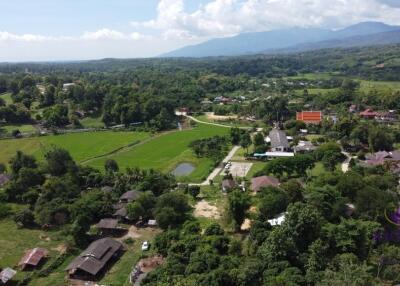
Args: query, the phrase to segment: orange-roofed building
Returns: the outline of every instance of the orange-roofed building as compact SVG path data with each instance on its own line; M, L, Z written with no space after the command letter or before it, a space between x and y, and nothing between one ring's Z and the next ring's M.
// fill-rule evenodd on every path
M319 124L322 120L323 115L321 111L303 111L301 112L297 112L296 116L296 120L298 121L302 121L308 124Z

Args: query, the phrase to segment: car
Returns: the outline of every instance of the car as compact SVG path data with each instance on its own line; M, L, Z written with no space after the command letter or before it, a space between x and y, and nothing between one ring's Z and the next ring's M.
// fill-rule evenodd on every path
M143 242L141 247L142 251L145 251L149 250L150 246L148 241L145 241Z

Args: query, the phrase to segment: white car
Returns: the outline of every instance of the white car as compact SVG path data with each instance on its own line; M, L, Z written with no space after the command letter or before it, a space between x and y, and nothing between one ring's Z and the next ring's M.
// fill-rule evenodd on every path
M150 249L149 248L150 246L148 241L145 241L143 242L141 247L142 251L146 251Z

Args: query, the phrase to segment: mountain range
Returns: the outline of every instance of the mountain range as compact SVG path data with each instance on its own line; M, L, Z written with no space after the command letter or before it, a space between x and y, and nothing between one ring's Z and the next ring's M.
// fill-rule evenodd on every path
M334 30L315 28L294 28L251 33L244 33L232 37L213 39L197 45L187 46L162 55L160 57L198 57L221 56L230 56L263 53L264 54L272 54L309 51L310 50L329 48L344 48L362 46L370 46L384 44L393 44L400 43L400 26L395 26L389 25L379 22L363 22L338 30Z

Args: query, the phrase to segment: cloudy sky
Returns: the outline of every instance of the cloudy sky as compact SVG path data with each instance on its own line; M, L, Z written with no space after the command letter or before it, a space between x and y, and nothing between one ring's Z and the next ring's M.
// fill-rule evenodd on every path
M211 38L231 36L243 32L250 32L292 27L318 27L336 29L363 21L379 21L391 24L400 24L400 0L157 0L0 0L0 61L31 61L95 59L109 57L121 58L144 57L151 57L186 45L199 43Z

